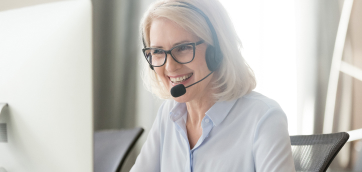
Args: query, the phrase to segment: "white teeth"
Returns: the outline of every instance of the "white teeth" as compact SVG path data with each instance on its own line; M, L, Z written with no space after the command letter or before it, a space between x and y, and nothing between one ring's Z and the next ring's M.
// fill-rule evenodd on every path
M176 83L181 82L191 77L193 75L191 74L187 75L181 77L175 78L170 78L171 82Z

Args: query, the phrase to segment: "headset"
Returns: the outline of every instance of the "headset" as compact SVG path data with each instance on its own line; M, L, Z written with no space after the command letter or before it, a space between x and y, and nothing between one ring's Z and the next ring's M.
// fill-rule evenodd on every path
M178 2L182 4L183 5L174 5L174 6L187 8L192 10L200 14L205 20L212 34L212 38L213 40L214 46L210 45L208 46L205 54L206 58L206 62L209 70L212 72L217 70L220 66L223 59L223 55L220 47L219 42L215 29L212 24L208 17L205 13L195 6L189 3L185 2L177 1ZM144 47L145 49L146 47L146 45L143 34L142 32L142 39ZM152 65L151 64L150 67L153 71L154 69Z

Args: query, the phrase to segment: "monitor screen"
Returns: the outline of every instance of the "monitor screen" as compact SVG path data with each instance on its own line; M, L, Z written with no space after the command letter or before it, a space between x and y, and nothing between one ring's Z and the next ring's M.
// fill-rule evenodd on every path
M32 172L73 172L88 172L93 171L93 94L92 87L93 83L92 66L92 8L90 0L75 0L71 1L61 1L44 3L16 8L0 10L0 103L5 103L9 105L3 109L0 115L0 124L6 125L7 141L0 141L0 168L7 171ZM0 6L4 3L11 1L1 1Z

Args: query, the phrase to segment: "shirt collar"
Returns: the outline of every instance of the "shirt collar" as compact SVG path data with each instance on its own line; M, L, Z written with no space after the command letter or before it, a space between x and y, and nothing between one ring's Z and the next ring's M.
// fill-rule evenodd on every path
M175 103L174 107L172 109L169 114L172 121L174 122L181 118L182 116L187 115L187 108L185 103L181 103L174 101Z
M206 113L206 114L212 121L214 125L215 126L219 125L226 117L229 113L232 108L238 99L237 99L230 101L226 101L216 102Z
M215 126L219 125L226 117L227 116L234 105L236 103L237 99L230 101L225 101L217 102L207 111L205 115L209 117ZM175 101L175 105L174 106L170 112L170 116L171 120L175 122L176 121L187 114L187 108L185 103L179 103Z

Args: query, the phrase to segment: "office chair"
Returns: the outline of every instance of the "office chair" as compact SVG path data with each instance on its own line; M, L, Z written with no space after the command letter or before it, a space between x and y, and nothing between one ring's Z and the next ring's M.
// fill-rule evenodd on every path
M119 172L126 158L133 147L139 138L142 134L144 130L143 128L136 128L132 129L110 130L97 131L94 135L94 172Z
M361 172L362 170L362 151L359 151L357 155L357 159L355 164L353 168L354 171L359 171ZM362 140L361 141L360 139L359 144L362 145Z
M292 148L292 152L294 160L295 168L297 172L325 172L337 154L347 141L349 137L349 133L342 132L340 133L325 134L315 135L308 135L290 136Z

